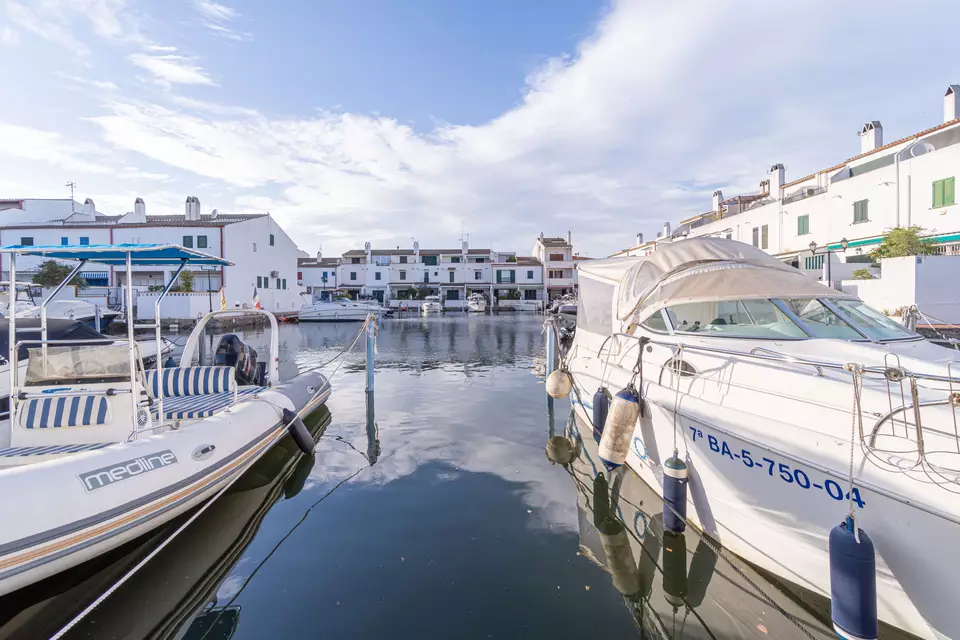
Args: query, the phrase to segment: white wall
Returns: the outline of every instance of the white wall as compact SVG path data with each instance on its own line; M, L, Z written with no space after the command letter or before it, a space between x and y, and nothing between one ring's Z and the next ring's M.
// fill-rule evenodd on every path
M914 257L889 258L881 260L881 277L873 280L845 280L842 284L843 291L857 296L870 306L878 310L886 310L892 314L895 309L905 306L916 305L924 314L949 323L960 323L960 298L956 291L956 283L960 277L960 256L934 256Z
M226 269L225 280L225 290L228 306L233 306L236 302L251 303L258 276L269 279L268 285L257 288L262 308L267 311L280 312L299 310L304 301L300 295L305 289L297 284L297 248L295 243L269 215L245 221L233 223L224 227L224 258L234 262L234 266ZM286 289L278 289L276 278L286 279ZM274 235L274 246L269 243L270 233ZM270 278L270 271L278 271L278 276Z
M211 306L215 310L220 309L220 300L218 295L214 294L208 299L208 293L185 293L171 292L162 300L160 311L162 319L196 319L208 313ZM136 304L138 321L148 321L154 319L156 301L159 293L140 292L137 297Z

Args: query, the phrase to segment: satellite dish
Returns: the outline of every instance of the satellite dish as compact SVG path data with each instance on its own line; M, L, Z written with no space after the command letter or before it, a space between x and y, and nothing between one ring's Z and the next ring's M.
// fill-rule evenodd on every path
M911 157L917 157L933 151L936 149L931 143L927 142L920 142L911 147L910 153Z

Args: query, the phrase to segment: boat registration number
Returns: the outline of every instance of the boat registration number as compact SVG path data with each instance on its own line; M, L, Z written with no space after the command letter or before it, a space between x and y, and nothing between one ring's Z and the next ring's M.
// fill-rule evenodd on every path
M728 445L725 440L709 433L705 433L702 428L690 426L692 441L706 451L735 463L741 463L747 468L756 470L765 477L774 478L803 490L822 491L836 501L851 500L851 492L845 492L840 482L829 477L825 478L818 474L814 477L802 469L793 467L789 464L773 458L755 456L750 450L742 448L738 451ZM859 508L864 508L866 503L861 497L859 488L852 487L852 501Z

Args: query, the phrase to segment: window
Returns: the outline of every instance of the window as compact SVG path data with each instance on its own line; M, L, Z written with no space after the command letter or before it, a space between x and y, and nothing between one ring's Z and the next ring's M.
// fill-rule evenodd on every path
M355 257L353 258L351 258L351 264L361 264L361 258Z
M799 236L806 235L810 233L809 222L809 215L803 215L797 217L797 235Z
M643 323L644 326L653 331L658 332L667 333L668 331L663 315L664 311L662 310L656 312L645 320Z
M68 237L60 237L61 243L62 246L67 246L69 245L69 241Z
M197 235L197 248L208 248L208 241L206 235Z
M34 244L34 238L32 237L21 237L21 242L19 243L23 246L33 246Z
M399 273L399 278L402 282L402 280L406 280L406 271L404 270L400 270Z
M257 252L257 245L254 241L253 246L253 252Z
M80 237L79 239L79 243L81 246L85 246L90 244L89 241L89 237Z
M425 283L429 283L429 272L425 271L424 274L424 278L423 282Z
M350 272L350 279L351 281L355 281L357 278L357 273L355 272Z
M537 300L537 290L533 289L528 289L524 291L524 299L529 301L530 300Z
M275 244L275 238L274 234L269 234L269 242L270 246L274 246Z
M476 263L485 263L487 260L485 258L479 257L480 258L475 258L474 261Z
M807 256L805 259L805 269L812 270L819 270L823 268L824 260L824 255L817 255L815 256Z
M515 283L515 270L497 270L497 283L506 283L510 284Z
M729 240L732 239L732 233L728 233L730 232L726 233L725 238Z
M459 290L455 289L447 290L446 297L447 300L459 300Z
M451 257L451 262L454 263L460 263L461 261L461 257L459 256L455 256Z
M297 279L298 281L302 281L303 277L302 275L302 271L298 271L297 274Z
M759 247L759 228L755 226L752 230L752 245L755 247Z
M933 182L933 208L948 206L955 204L955 178L951 177Z
M549 260L552 261L563 261L564 259L564 255L562 254L550 254L549 256Z
M449 273L449 282L453 283L454 281L455 283L455 272L454 270L450 270Z
M853 203L854 215L853 223L855 224L864 222L868 222L868 200L861 200Z
M408 263L407 262L407 256L400 256L399 259L399 263L404 264Z
M269 278L268 276L264 276L262 278L263 286L264 290L269 288Z
M375 280L377 280L377 281L381 280L381 272L377 271L379 272L375 272Z
M262 278L261 276L257 276L257 288L262 288Z
M193 248L193 237L188 235L187 236L183 236L182 245L183 247L188 248Z
M859 333L840 319L834 312L821 304L818 300L810 299L800 299L796 300L782 300L803 322L815 338L862 339Z
M768 225L762 225L761 230L761 249L768 249Z
M422 259L423 264L431 266L437 266L438 262L438 256L432 255L434 256L423 256Z
M282 282L281 279L277 278L276 281L276 289L280 290L280 289L284 288L281 286Z
M528 280L532 280L534 277L534 271L532 270L528 270L527 273L527 278Z
M701 333L707 335L721 337L769 338L805 338L806 334L771 302L767 300L756 300L740 301L725 301L681 304L665 309L676 332Z

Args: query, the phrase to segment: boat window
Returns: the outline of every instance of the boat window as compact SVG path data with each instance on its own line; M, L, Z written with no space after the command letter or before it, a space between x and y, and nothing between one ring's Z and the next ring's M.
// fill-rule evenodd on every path
M850 318L874 340L891 340L915 338L920 337L916 333L909 331L901 324L868 306L860 300L835 300L831 302Z
M803 331L768 300L731 300L682 304L673 306L665 310L676 332L699 333L721 337L782 339L787 338L802 338L806 337Z
M667 326L662 314L662 311L657 311L642 323L645 327L653 331L664 333L668 332Z
M580 279L579 305L577 311L577 329L606 336L614 330L613 308L611 302L613 298L615 285L585 277Z
M800 318L815 338L831 338L849 340L864 339L861 335L832 311L815 299L793 299L781 301L788 307Z
M29 359L25 378L25 385L109 382L129 380L129 354L126 345L101 345L78 346L48 346L45 360L41 347L27 349Z

